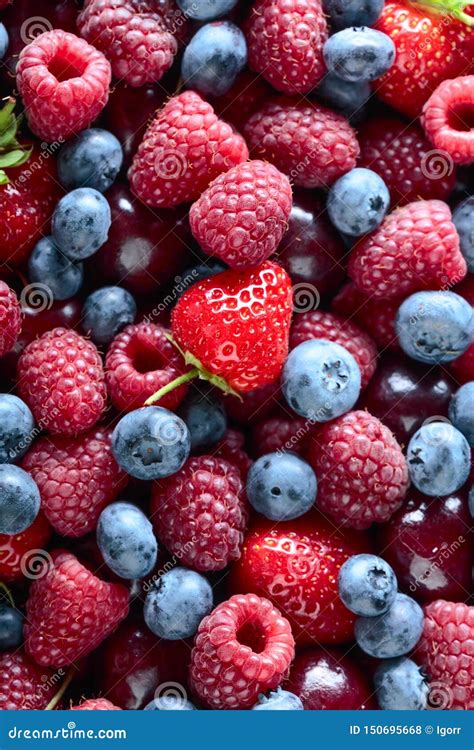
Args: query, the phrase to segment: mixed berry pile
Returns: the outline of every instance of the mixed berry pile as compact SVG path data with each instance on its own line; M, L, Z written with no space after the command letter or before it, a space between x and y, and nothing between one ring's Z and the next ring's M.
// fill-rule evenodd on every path
M471 575L474 497L474 17L466 0L271 0L52 0L39 10L34 0L0 0L0 525L0 709L155 710L473 709L474 705L474 612Z

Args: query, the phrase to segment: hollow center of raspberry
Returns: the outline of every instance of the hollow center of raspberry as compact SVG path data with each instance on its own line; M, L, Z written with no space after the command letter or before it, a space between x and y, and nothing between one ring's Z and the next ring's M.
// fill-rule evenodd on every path
M157 370L162 370L164 363L161 354L155 348L151 347L146 348L142 347L135 352L133 356L133 366L137 372L143 374Z
M86 66L85 62L77 58L69 58L62 54L58 53L48 64L48 71L56 78L58 82L62 82L82 76L85 70Z
M450 108L448 115L448 124L451 129L462 132L468 132L474 128L474 105L466 103L467 104L460 104Z
M261 653L265 650L266 644L266 636L261 626L257 622L249 621L240 626L240 627L237 631L236 636L237 640L241 645L248 646L255 653Z

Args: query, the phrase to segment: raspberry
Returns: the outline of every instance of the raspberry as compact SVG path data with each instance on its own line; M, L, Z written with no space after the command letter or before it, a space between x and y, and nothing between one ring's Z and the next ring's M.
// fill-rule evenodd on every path
M305 419L293 417L275 416L262 421L256 424L252 431L252 439L253 455L258 458L269 453L281 451L290 451L298 454L303 455L305 451L306 443L310 435L311 427Z
M213 179L237 164L246 161L248 157L247 147L242 137L233 131L232 127L218 118L211 106L193 91L187 91L178 96L171 98L158 113L146 132L135 156L128 175L133 192L147 205L159 207L171 207L197 199Z
M259 264L275 252L286 229L292 206L292 192L288 178L270 164L256 160L238 165L216 178L191 208L189 216L192 233L205 253L218 257L232 267L240 269Z
M20 395L30 407L38 423L50 432L66 435L75 435L87 431L98 421L106 406L106 391L102 363L95 345L72 330L56 328L45 333L26 347L18 362L18 390Z
M53 553L51 564L45 575L34 580L31 586L26 606L25 643L27 652L39 665L59 667L67 665L92 652L116 627L128 614L128 591L122 584L105 583L84 567L73 554L63 551Z
M77 23L80 34L91 44L104 53L111 64L114 76L132 86L136 87L159 81L171 66L178 49L177 41L167 28L167 21L156 7L156 3L149 0L89 0L78 17Z
M232 560L238 559L243 539L247 515L243 497L243 486L239 471L225 460L208 456L200 456L189 460L178 473L154 484L152 492L151 515L157 536L168 549L179 558L182 564L199 571L221 570Z
M450 208L442 201L431 200L413 202L389 214L376 232L361 239L355 246L350 256L348 269L349 274L361 291L375 298L389 299L406 295L419 290L445 288L462 280L467 271L466 262L460 251L458 234L452 222Z
M437 600L428 604L425 608L424 630L416 652L419 662L426 671L431 684L428 701L431 708L469 710L474 708L474 661L472 657L474 648L474 607L466 604Z
M215 709L247 709L256 702L259 694L277 687L286 676L294 654L294 641L289 623L269 601L254 594L234 596L217 606L211 614L203 619L199 627L191 657L190 673L192 688L206 706Z
M217 444L214 449L214 457L223 459L239 469L241 478L245 482L250 467L252 463L244 448L245 440L243 433L236 429L228 428L221 440Z
M307 93L318 83L325 73L325 67L322 50L328 36L327 23L319 0L258 0L253 5L250 17L246 26L249 66L260 74L278 91L288 94Z
M454 166L448 162L448 158L434 151L418 125L414 124L410 125L396 117L376 117L362 124L358 130L358 136L361 152L359 164L374 171L382 177L390 192L392 208L420 199L428 200L432 199L447 200L454 188L456 177Z
M294 348L305 341L312 339L323 339L340 344L350 352L359 366L361 374L361 387L365 388L375 371L377 363L377 350L371 338L355 324L336 314L319 310L301 313L295 317L290 334L290 349Z
M123 710L112 703L108 700L104 698L99 698L97 699L89 699L77 706L72 706L70 710Z
M44 710L57 690L57 680L52 680L53 672L39 667L33 662L21 651L0 653L0 710Z
M50 141L70 138L90 125L97 117L107 103L111 72L110 65L102 53L75 35L55 28L38 36L22 50L19 56L17 68L17 86L23 100L30 128L40 138Z
M331 515L339 524L358 529L366 529L374 522L386 522L400 506L409 485L408 472L405 458L398 443L388 428L366 411L354 411L346 414L322 426L315 434L309 448L309 460L318 477L318 506L322 512Z
M293 100L283 97L278 97L265 104L251 116L244 127L244 134L247 140L252 157L270 161L282 172L288 175L296 185L307 188L327 187L344 174L354 168L359 154L359 148L355 133L345 118L324 107L306 101L297 103Z
M474 74L443 81L437 88L425 104L423 109L422 122L426 134L437 150L444 151L446 160L450 158L457 164L472 164L474 160L474 133L472 129L472 113L474 105Z
M6 283L0 280L0 356L2 356L11 350L15 344L21 331L22 323L22 316L20 304L14 291L10 289Z
M95 529L99 515L103 508L115 499L126 484L128 479L115 462L111 450L110 439L111 431L97 429L89 433L76 438L70 438L58 436L46 437L38 439L23 460L22 467L29 472L39 487L41 498L41 507L55 531L62 536L79 537Z
M45 549L52 535L52 529L41 510L34 522L29 528L17 535L0 535L0 581L9 582L21 580L27 571L34 570L36 563L41 564L42 554L37 552Z
M166 330L161 325L142 323L127 326L111 343L105 361L106 381L111 400L115 407L121 411L130 411L141 407L149 396L182 374L186 368L183 360L177 349L166 339ZM186 394L187 389L184 385L175 389L160 400L160 406L174 411Z
M401 301L397 299L392 300L374 299L366 296L357 288L353 282L347 282L333 299L332 304L333 310L346 318L354 319L356 323L369 333L379 348L383 349L400 350L395 329L395 319Z

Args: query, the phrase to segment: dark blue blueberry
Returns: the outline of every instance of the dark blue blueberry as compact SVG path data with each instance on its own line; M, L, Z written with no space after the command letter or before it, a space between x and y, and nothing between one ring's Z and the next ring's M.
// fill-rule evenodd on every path
M363 168L355 168L337 180L330 189L327 201L327 209L331 220L338 230L347 235L357 237L372 231L380 225L388 209L390 201L390 194L382 178L373 171Z
M88 187L104 193L113 184L121 168L123 160L123 152L119 141L113 134L106 130L95 128L91 128L81 132L77 137L69 141L62 147L57 160L58 177L64 188L68 190L83 187Z
M308 511L314 504L317 492L317 481L315 473L307 463L293 453L280 453L276 452L262 456L254 462L249 472L247 480L247 495L250 503L255 510L269 519L277 521L289 520L299 517Z
M205 577L194 571L180 567L176 567L162 575L153 585L147 594L144 609L144 618L147 625L154 634L167 640L176 640L188 638L195 634L203 618L209 614L213 607L213 598L212 587Z
M35 424L33 416L30 410L26 404L16 396L9 394L0 394L0 464L9 463L13 462L25 454L32 440L35 436L34 431Z
M364 117L365 110L365 106L371 95L371 85L366 81L351 82L344 80L332 72L328 72L317 86L316 91L317 97L325 104L341 113L353 122L357 122Z
M304 707L299 697L291 692L278 687L278 689L269 693L268 697L260 694L258 702L253 706L251 710L304 710Z
M4 604L0 604L0 651L19 647L23 640L23 629L24 619L22 614L16 609L10 606Z
M29 528L38 514L40 507L40 494L36 484L29 474L22 469L12 464L1 464L0 469L0 534L16 535Z
M133 296L124 288L116 286L98 288L86 298L82 311L82 327L95 343L100 344L110 343L119 331L126 326L134 322L137 312L137 307Z
M52 234L55 243L66 256L72 260L82 260L94 254L106 242L111 222L111 213L109 204L101 193L91 188L78 188L65 195L58 203L52 217Z
M471 447L474 447L474 381L470 381L461 386L452 397L449 408L449 417L454 426L465 436Z
M474 196L470 196L457 206L453 213L453 222L457 230L460 240L460 249L466 260L470 272L474 273Z
M223 16L230 12L237 4L237 0L177 0L177 4L187 17L194 20L205 21L209 21Z
M426 423L414 434L409 443L406 456L410 477L412 482L419 491L429 496L442 496L449 495L462 487L468 479L470 468L471 453L469 445L463 434L447 421L432 421Z
M361 377L359 368L353 356L343 347L335 343L320 339L303 342L291 351L283 368L282 381L282 389L286 400L292 409L302 416L317 422L326 422L349 411L354 405L359 397Z
M28 274L30 282L45 284L51 291L53 297L57 300L65 300L75 295L82 285L84 274L82 262L74 263L55 245L52 237L41 238L33 249L28 262Z
M184 421L175 414L161 407L150 406L141 408L127 414L117 423L112 436L112 450L118 464L130 475L141 480L150 480L163 478L176 473L184 464L189 456L191 445L190 433Z
M390 565L381 558L370 554L359 554L349 558L341 567L338 580L339 594L344 605L352 612L361 616L372 617L386 612L394 601L397 593L397 579Z
M210 259L192 268L186 269L180 278L177 287L178 292L175 299L178 299L194 284L200 281L218 274L228 269L228 267L221 263L212 259Z
M395 58L395 46L390 37L383 33L367 27L363 26L356 28L346 28L329 37L323 48L323 54L328 70L347 81L375 80L385 73L392 65Z
M169 691L158 697L157 697L146 705L143 710L196 710L196 708L186 697L184 689L177 685L166 688ZM171 691L176 690L176 695Z
M245 66L247 59L247 47L244 34L236 25L226 21L218 21L202 27L192 38L185 50L182 62L182 77L187 87L195 89L206 95L220 96L226 93L231 87L237 75Z
M9 43L9 37L6 29L3 23L0 23L0 59L3 59L8 49Z
M207 448L217 443L223 436L227 428L227 419L225 410L221 402L212 397L199 393L194 393L187 397L179 409L178 414L185 422L189 430L191 437L191 446L192 450Z
M402 656L412 650L420 638L423 628L423 611L417 602L404 594L398 593L392 605L386 613L373 617L359 617L355 624L355 638L360 648L369 655L378 658L390 658Z
M125 502L116 502L106 507L100 515L96 531L97 543L106 564L117 575L123 578L131 580L143 578L152 571L156 563L158 548L152 525L143 512L133 504Z
M410 357L424 363L435 364L453 361L466 351L474 339L474 311L470 304L461 296L449 291L425 291L412 294L401 304L396 317L396 331L401 348Z
M418 665L408 657L395 658L379 663L374 675L374 683L380 710L424 710L427 704L428 686Z
M324 0L324 8L330 19L330 24L333 29L342 29L350 27L369 27L373 26L381 14L384 6L384 0Z

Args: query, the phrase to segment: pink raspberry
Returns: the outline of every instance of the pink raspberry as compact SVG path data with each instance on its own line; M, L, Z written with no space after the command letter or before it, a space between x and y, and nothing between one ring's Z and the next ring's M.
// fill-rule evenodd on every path
M15 344L21 331L22 323L22 316L20 304L14 291L8 287L6 283L0 280L0 356L2 356L11 350Z
M90 699L86 700L79 705L75 706L71 706L71 710L123 710L112 703L108 700L104 698L98 698L96 699Z
M425 104L423 109L422 122L426 135L437 150L443 152L448 165L450 159L457 164L472 164L474 160L474 135L472 127L472 114L474 106L474 75L470 75L442 81Z
M111 78L111 67L105 56L84 40L72 34L59 29L54 29L38 36L22 50L19 56L17 68L17 87L22 97L30 129L39 137L47 141L67 139L88 127L98 116L107 103Z
M255 160L238 165L216 178L193 205L189 214L191 230L200 247L208 254L218 257L233 268L244 268L260 264L275 252L286 229L292 206L292 193L289 179L271 164Z
M21 650L9 651L0 654L0 710L44 710L58 689L57 680L53 680L54 673L38 666Z

